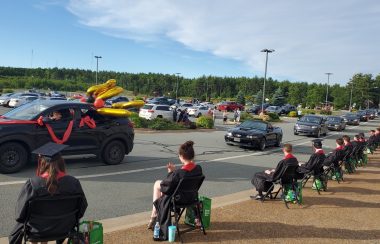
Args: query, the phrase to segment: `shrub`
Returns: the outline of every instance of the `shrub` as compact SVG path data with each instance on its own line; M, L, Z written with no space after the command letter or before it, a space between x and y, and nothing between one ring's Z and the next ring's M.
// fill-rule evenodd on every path
M289 112L288 116L291 117L298 117L297 111L293 111Z
M269 121L270 119L269 115L262 113L260 113L259 118L264 121Z
M254 118L253 115L250 114L246 112L241 112L240 118L240 122L244 122L246 120L252 120Z
M132 113L132 114L133 115L129 116L129 118L132 122L133 123L135 128L146 128L148 127L149 121L144 118L138 117L140 116L136 113Z
M279 120L280 118L278 114L276 113L268 113L268 115L271 121Z
M208 116L200 116L200 117L196 119L196 125L197 127L206 128L210 129L214 127L214 122L212 117Z
M330 110L321 110L320 113L322 115L332 115L332 111Z
M137 96L133 99L136 101L136 100L140 100L144 101L144 98L139 96Z
M3 93L14 93L14 90L12 89L3 89Z
M183 129L184 127L179 124L176 123L170 120L169 120L162 118L156 118L152 120L151 120L148 125L148 128L158 130L178 129Z

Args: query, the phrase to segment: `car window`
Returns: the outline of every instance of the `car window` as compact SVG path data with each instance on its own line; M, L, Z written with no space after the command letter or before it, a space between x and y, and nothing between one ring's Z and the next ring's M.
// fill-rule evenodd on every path
M49 108L48 106L33 102L34 103L29 103L14 109L3 115L5 118L19 120L30 120L33 118L37 115Z
M248 120L244 122L239 126L241 129L245 129L249 130L254 129L263 130L263 131L267 130L267 125L268 124L264 123L261 122Z
M299 121L303 122L314 123L319 124L321 122L321 118L312 116L305 116L301 118L300 119Z
M153 108L153 105L145 105L141 108L144 109L145 109L149 110Z
M169 111L169 107L167 106L157 106L156 110L167 111Z

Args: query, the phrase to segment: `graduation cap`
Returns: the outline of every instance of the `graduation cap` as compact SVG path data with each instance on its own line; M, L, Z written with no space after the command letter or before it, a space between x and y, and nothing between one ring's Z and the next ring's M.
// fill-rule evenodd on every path
M322 141L324 140L320 139L314 139L313 141L312 139L313 146L315 146L317 148L322 148Z
M57 160L61 155L61 151L68 147L68 145L53 143L54 142L49 142L31 152L34 154L37 154L44 157L46 160L48 162Z

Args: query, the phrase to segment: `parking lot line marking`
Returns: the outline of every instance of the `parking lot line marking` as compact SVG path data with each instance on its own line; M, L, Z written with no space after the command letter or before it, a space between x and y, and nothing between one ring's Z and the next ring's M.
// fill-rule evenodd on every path
M79 176L74 176L78 179L86 179L93 178L110 176L127 174L155 170L160 169L164 169L167 167L165 166L157 166L159 167L142 168L144 169L129 170L117 172L108 173L100 174L85 175ZM266 154L272 152L281 150L281 148L276 148L268 150L261 152L257 152L250 154L241 155L214 159L201 161L198 163L212 162L216 162L231 159L241 158L254 156ZM10 185L21 184L25 183L27 179L23 180L17 181L1 182L0 181L0 186L5 186ZM341 132L335 132L333 133L321 138L321 139L330 137L338 134ZM305 141L307 142L304 142L293 145L294 147L310 143L310 141ZM352 126L352 127L346 129L348 129L357 128ZM180 164L175 165L180 167ZM365 124L369 122L366 122L362 124Z

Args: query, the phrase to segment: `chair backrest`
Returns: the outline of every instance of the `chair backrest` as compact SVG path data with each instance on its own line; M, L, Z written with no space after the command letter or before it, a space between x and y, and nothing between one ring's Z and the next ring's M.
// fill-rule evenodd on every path
M281 183L282 184L288 184L294 182L298 177L298 175L297 171L298 165L289 165L285 166L285 169L280 177Z
M188 204L190 205L197 201L198 201L198 192L205 178L204 174L199 176L185 177L181 179L177 187L172 195L172 201L175 201L176 205L180 204L181 205Z
M83 196L78 194L79 195L55 195L34 198L28 202L27 218L25 223L26 231L26 235L28 239L36 240L40 239L45 240L55 240L61 238L67 237L69 234L79 222L79 218L78 214Z

